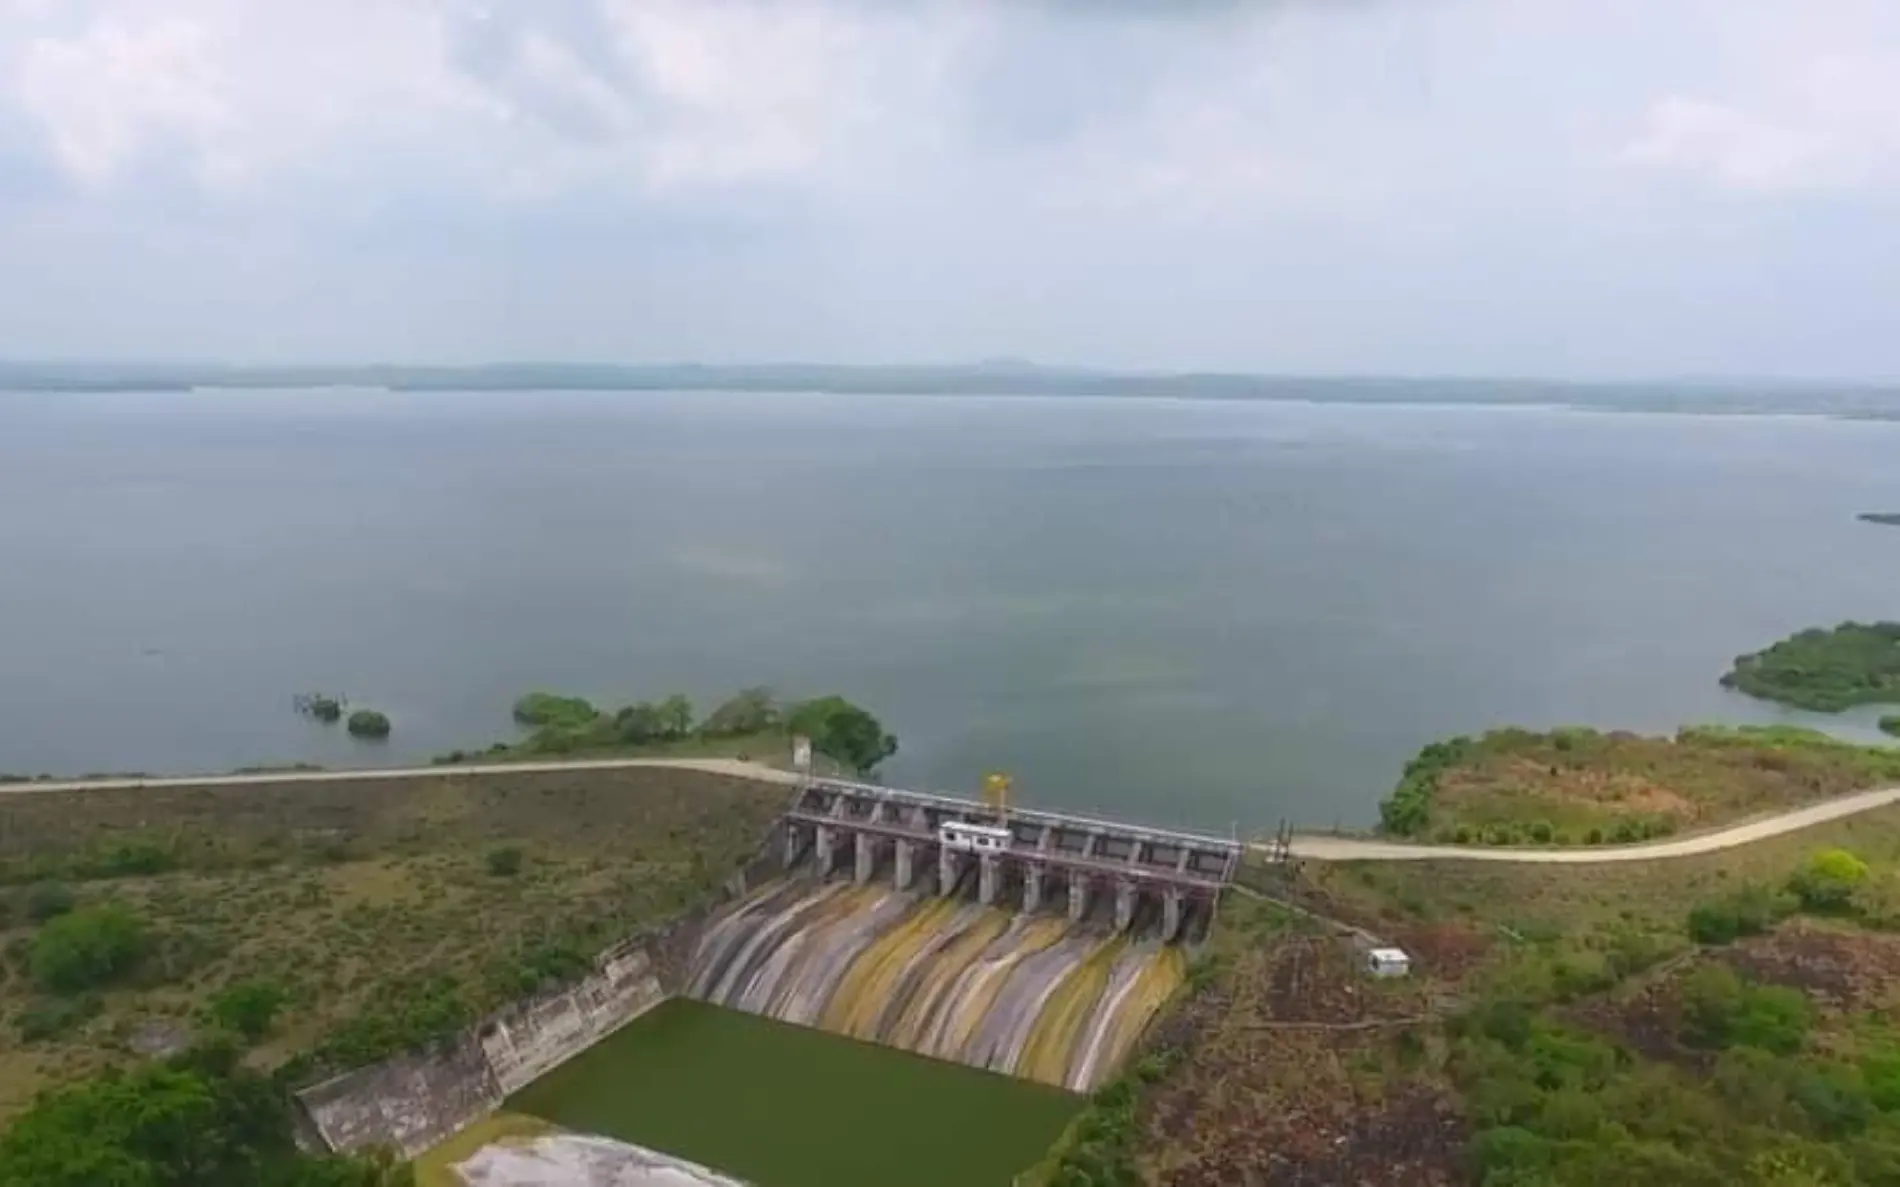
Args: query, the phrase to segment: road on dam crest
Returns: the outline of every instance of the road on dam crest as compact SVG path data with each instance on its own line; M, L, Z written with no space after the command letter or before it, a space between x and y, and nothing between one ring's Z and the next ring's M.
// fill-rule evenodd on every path
M1534 864L1596 864L1677 858L1716 852L1858 814L1900 802L1900 785L1859 792L1695 835L1633 845L1559 849L1498 848L1418 844L1364 838L1295 834L1286 851L1291 858L1320 861L1456 860ZM38 794L118 789L208 787L457 777L650 768L689 770L791 786L801 781L796 773L738 760L705 758L625 758L617 759L477 764L409 768L310 770L171 777L129 777L70 780L40 780L0 786L0 794ZM1252 848L1267 853L1273 846L1258 842Z

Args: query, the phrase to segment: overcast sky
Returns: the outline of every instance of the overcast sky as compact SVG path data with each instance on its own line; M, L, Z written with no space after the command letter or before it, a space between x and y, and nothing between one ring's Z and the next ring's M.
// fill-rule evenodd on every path
M0 0L0 357L267 361L956 361L1003 355L1105 366L1433 374L1900 376L1900 2L1890 0L1026 0L782 0Z

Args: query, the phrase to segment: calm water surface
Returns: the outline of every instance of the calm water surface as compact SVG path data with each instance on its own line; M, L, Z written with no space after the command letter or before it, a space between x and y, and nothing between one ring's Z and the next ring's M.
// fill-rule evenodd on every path
M332 764L403 761L506 736L511 699L537 685L615 701L685 690L704 700L755 682L795 695L839 691L873 705L903 741L891 779L968 790L987 768L1010 769L1027 799L1203 827L1368 821L1406 756L1432 737L1508 723L1668 729L1688 720L1809 720L1724 692L1715 682L1732 657L1806 625L1900 614L1900 531L1855 522L1860 510L1900 508L1900 423L1418 406L791 395L226 393L0 396L0 771L199 770L299 759ZM302 689L339 690L394 717L395 738L371 748L297 718L289 698ZM1872 710L1843 720L1871 738Z

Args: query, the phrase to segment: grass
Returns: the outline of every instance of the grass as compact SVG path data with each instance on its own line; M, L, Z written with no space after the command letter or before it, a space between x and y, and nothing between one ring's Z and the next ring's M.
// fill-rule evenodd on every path
M690 1001L667 1002L510 1099L511 1110L666 1151L768 1187L1007 1187L1015 1175L1037 1161L1082 1102L1062 1091Z
M697 772L638 769L430 779L18 794L0 798L0 1121L17 1111L36 1090L131 1061L146 1034L203 1034L206 1005L230 985L259 981L281 988L287 1000L252 1058L267 1066L320 1043L374 1006L413 998L416 986L443 981L466 1010L483 1010L521 991L524 974L564 967L645 923L669 917L701 898L757 847L783 802L783 790ZM97 994L97 1009L61 1010L61 999L34 989L24 961L37 925L28 908L36 883L50 876L72 890L78 907L120 902L148 923L151 950L127 978ZM521 850L519 867L507 878L491 873L487 855L502 847ZM55 1021L58 1034L30 1041L21 1034L24 1017L39 1034Z
M1845 623L1830 630L1808 629L1755 653L1738 657L1722 684L1750 695L1797 707L1823 712L1835 712L1861 704L1900 703L1900 622Z
M1694 727L1670 738L1572 728L1540 733L1510 728L1434 746L1432 763L1417 762L1389 805L1406 800L1405 830L1444 843L1503 844L1619 844L1712 826L1900 780L1900 750L1841 742L1813 731L1786 727ZM1387 808L1388 826L1402 816Z

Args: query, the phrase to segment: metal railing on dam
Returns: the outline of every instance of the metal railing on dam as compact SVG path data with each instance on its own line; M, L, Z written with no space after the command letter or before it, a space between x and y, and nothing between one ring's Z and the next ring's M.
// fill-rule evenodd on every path
M1198 908L1210 914L1221 891L1235 879L1245 847L1238 839L1137 825L1044 809L1001 806L937 794L834 779L810 779L801 784L781 821L786 867L797 865L808 852L819 876L831 874L848 846L856 882L870 883L887 865L897 889L912 890L920 869L935 864L937 893L949 895L974 866L978 901L987 907L1015 897L1025 911L1037 912L1057 893L1066 894L1069 918L1082 920L1098 893L1113 893L1115 930L1128 930L1144 900L1159 904L1159 932L1164 941L1177 937L1188 914Z

